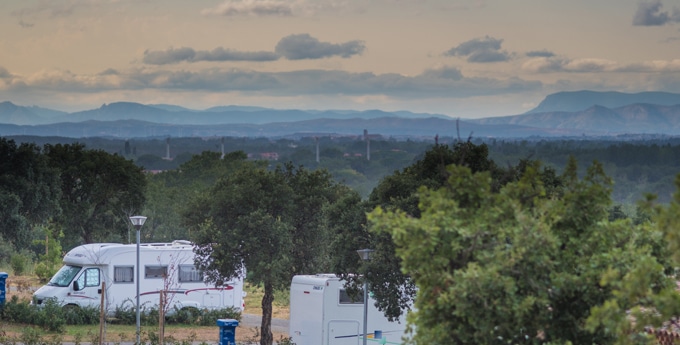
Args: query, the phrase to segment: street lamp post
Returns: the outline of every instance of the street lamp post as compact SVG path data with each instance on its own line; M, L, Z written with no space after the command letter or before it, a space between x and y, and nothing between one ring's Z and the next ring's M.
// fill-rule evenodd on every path
M368 299L368 284L367 275L365 272L363 279L364 283L363 290L364 295L363 302L364 300L363 319L363 345L367 345L367 321ZM372 252L375 251L372 249L361 249L356 251L360 257L364 261L368 261Z
M131 216L130 219L133 225L136 229L136 279L135 277L136 285L136 345L140 345L140 324L141 326L140 319L140 230L148 217L142 216Z

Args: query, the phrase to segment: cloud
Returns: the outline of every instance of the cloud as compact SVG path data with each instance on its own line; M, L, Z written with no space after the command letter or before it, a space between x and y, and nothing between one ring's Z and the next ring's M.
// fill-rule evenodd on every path
M78 2L56 2L40 1L39 3L31 7L26 7L13 11L12 15L20 17L31 16L35 16L43 14L47 14L48 16L53 18L58 17L68 17L74 14L75 10L78 6Z
M194 62L207 61L211 62L240 61L262 62L275 61L283 57L289 60L319 59L337 56L346 58L363 53L365 46L363 42L356 40L338 44L322 42L308 34L299 34L285 37L280 40L276 46L274 52L265 51L253 52L245 52L219 47L209 51L194 50L188 47L174 48L158 51L145 50L142 60L145 64L156 65L165 65L183 62Z
M205 15L238 16L292 16L294 12L293 7L294 2L273 0L228 0L212 8L204 9L201 13Z
M34 24L32 23L24 22L24 20L20 20L18 24L23 28L30 28L34 26Z
M521 68L525 71L535 73L555 73L560 72L583 73L596 73L600 72L613 73L676 73L680 72L680 59L647 61L629 64L622 64L616 61L605 59L591 58L569 59L555 56L553 57L538 57L525 61Z
M274 61L280 59L276 53L263 51L259 52L243 52L219 47L209 51L195 51L193 48L183 47L181 48L171 48L161 51L145 51L142 61L147 64L156 65L174 64L179 62L220 61Z
M462 43L455 47L450 49L443 54L447 56L462 56L467 57L467 62L478 63L488 63L509 61L511 58L511 54L506 51L502 51L501 47L503 40L486 36L483 38L477 38Z
M547 50L539 50L537 51L532 51L526 52L526 56L529 57L553 57L556 55L552 52Z
M614 61L605 59L591 58L569 59L559 57L539 58L527 60L522 66L522 70L538 73L563 72L584 73L607 72L617 71L619 64Z
M616 71L619 72L645 73L649 72L656 73L676 73L680 72L680 59L676 59L668 61L664 60L645 61L640 63L628 64L617 68Z
M216 48L211 51L196 51L195 61L256 61L260 62L265 61L274 61L279 59L278 55L272 52L263 51L257 52L242 52L234 50L222 48Z
M170 64L178 63L184 61L191 61L195 57L196 53L192 48L184 47L180 48L170 48L164 51L150 51L146 50L144 53L143 62L147 64L159 65Z
M433 79L442 79L459 80L463 79L463 75L461 71L457 68L453 67L439 67L441 68L429 69L425 71L420 76Z
M1 66L0 67L0 79L8 79L12 77L12 76L7 69Z
M361 55L365 49L364 42L356 40L338 44L322 42L308 34L297 34L284 37L277 44L275 48L276 53L290 60L315 59L325 58L335 56L339 56L343 58L348 58L354 55Z
M675 7L672 14L662 10L663 6L661 0L651 0L653 1L640 2L633 18L633 25L640 26L660 26L675 22L680 22L680 10Z
M44 71L28 76L14 76L4 83L0 83L0 89L9 93L46 92L65 94L78 93L89 94L113 91L118 92L162 91L201 93L212 92L234 92L261 96L280 97L298 97L320 95L331 97L340 96L383 96L395 99L404 99L461 98L471 96L483 96L541 90L541 82L518 79L469 78L464 76L458 69L450 67L425 70L421 75L408 76L392 73L383 74L365 73L353 73L336 70L300 70L285 72L263 72L241 69L230 69L208 68L195 71L180 70L176 71L141 68L123 71L109 69L97 74L77 74L62 70Z
M534 73L541 73L562 72L564 71L564 67L568 62L568 60L562 58L554 57L537 57L528 60L523 63L521 68L522 70Z
M117 70L112 68L108 68L101 72L96 75L103 76L116 75L120 75L120 74Z
M140 1L136 0L77 0L59 1L41 0L39 1L33 1L34 5L20 8L11 12L12 15L19 17L42 17L46 16L50 18L60 18L73 16L78 11L86 9L95 9L99 11L105 11L104 6L116 6L125 3L129 3L137 5ZM32 2L25 1L22 3L30 3Z

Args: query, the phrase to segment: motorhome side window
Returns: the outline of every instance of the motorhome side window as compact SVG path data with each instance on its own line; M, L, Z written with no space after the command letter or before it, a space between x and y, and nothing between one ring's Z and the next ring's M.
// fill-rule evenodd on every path
M203 277L202 272L192 265L179 265L179 282L203 282Z
M363 295L362 291L358 291L360 292L355 296L349 296L345 289L340 289L339 292L339 304L362 304L364 303L363 299Z
M130 283L134 282L134 267L132 266L114 266L114 283Z
M163 266L158 265L154 266L145 266L145 278L162 278L166 276L167 274L167 266Z
M94 287L99 286L100 282L100 272L98 268L88 268L77 278L78 285L81 289L85 287Z

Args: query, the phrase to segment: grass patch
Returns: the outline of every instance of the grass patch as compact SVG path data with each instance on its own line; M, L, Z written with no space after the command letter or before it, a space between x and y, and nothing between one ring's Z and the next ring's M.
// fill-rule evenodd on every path
M246 305L244 313L258 315L262 315L261 301L264 294L264 288L256 285L250 284L246 282L244 285L244 290L247 294L245 298L245 303ZM278 290L274 292L273 311L273 318L285 319L289 319L290 294L288 289L284 290Z

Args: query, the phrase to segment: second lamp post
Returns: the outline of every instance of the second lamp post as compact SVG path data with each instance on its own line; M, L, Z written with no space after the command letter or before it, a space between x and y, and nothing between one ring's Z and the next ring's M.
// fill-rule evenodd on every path
M364 280L363 293L364 297L363 298L364 305L363 316L363 345L367 345L367 322L368 300L368 284L367 275L368 274L364 273L363 282ZM356 251L360 257L364 261L368 261L372 252L375 250L371 249L361 249Z

